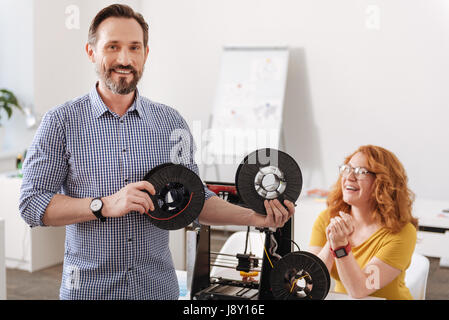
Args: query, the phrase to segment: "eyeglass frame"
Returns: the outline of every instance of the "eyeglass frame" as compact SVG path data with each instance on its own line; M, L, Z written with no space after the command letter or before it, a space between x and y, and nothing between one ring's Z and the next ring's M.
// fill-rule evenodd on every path
M358 180L362 180L366 178L368 173L369 174L375 175L375 173L363 167L353 167L348 164L343 164L338 167L339 171L339 175L340 175L345 178L349 177L352 172L354 172L354 177ZM342 171L342 167L349 167L350 169L349 173L346 173L348 174L344 176ZM365 173L358 172L362 169L366 171Z

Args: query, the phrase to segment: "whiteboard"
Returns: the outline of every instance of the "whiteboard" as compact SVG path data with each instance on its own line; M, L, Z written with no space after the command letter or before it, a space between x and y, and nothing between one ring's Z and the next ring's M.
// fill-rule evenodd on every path
M224 47L223 49L221 65L209 130L207 150L208 154L214 156L234 156L240 158L257 149L268 147L278 149L282 125L282 118L286 85L289 52L288 47Z

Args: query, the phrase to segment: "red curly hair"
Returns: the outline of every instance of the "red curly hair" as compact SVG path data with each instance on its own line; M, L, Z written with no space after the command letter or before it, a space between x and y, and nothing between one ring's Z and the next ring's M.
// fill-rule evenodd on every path
M408 187L408 179L404 167L395 155L391 152L382 147L370 145L360 146L354 153L346 157L344 164L347 164L354 155L360 152L366 156L368 163L367 169L375 174L374 187L371 198L375 204L375 210L372 212L374 221L378 223L393 233L399 232L410 221L417 229L418 225L418 220L412 216L412 205L415 197L413 192ZM343 193L341 185L341 177L339 177L328 196L327 201L327 205L331 217L337 216L340 211L350 213L351 206L343 201Z

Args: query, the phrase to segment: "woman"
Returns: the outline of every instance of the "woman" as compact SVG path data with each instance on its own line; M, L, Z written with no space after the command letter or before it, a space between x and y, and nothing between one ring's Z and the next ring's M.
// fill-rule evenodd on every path
M324 261L336 283L334 291L346 293L355 298L374 296L398 300L413 298L404 281L406 270L410 264L415 245L418 220L412 216L413 193L408 189L406 173L402 165L395 155L386 149L376 146L369 145L361 147L348 157L340 168L340 177L328 196L327 203L328 208L319 215L313 227L309 251L317 255Z

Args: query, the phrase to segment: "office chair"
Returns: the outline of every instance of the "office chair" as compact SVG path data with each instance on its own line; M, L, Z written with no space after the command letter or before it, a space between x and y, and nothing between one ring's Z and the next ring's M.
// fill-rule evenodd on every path
M405 282L406 285L409 289L412 295L415 300L425 300L427 281L429 272L430 264L429 259L422 255L415 252L413 253L411 263L409 267L406 271Z

